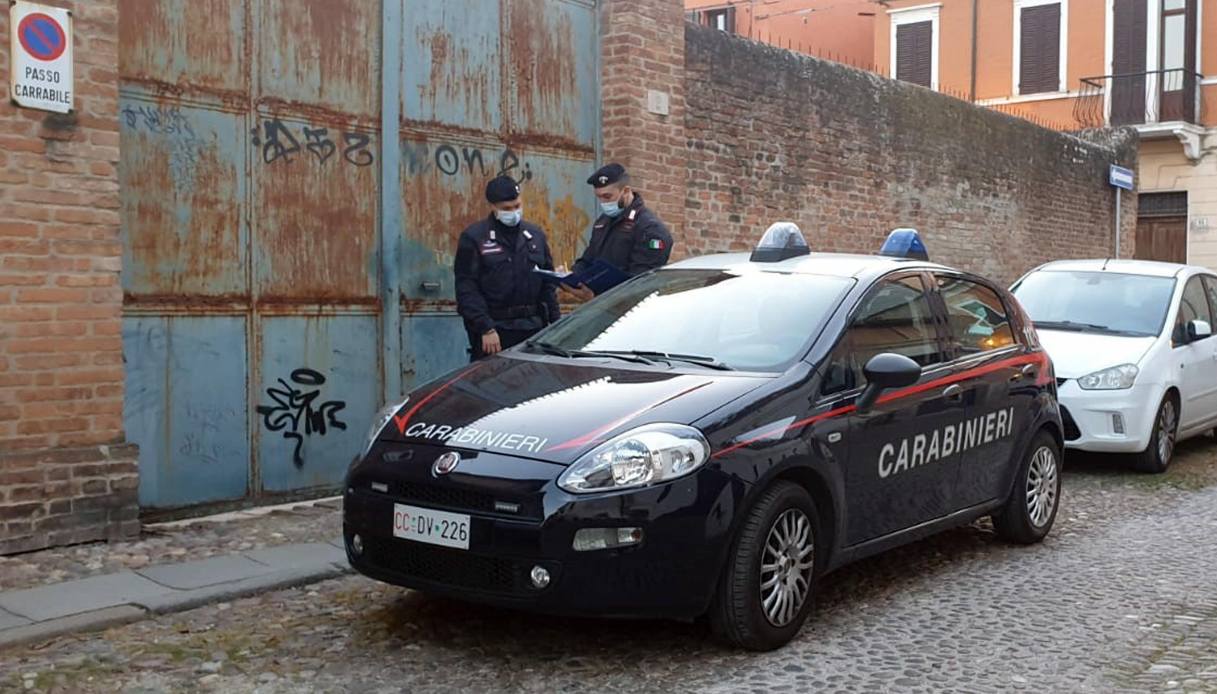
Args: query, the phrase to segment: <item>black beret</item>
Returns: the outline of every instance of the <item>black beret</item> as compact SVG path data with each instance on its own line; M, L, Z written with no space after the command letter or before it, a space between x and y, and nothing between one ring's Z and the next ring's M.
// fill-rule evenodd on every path
M624 167L616 163L609 163L599 169L590 176L587 180L587 184L591 185L598 188L610 185L616 183L626 176L626 171Z
M505 175L501 175L488 182L485 193L488 201L493 204L517 199L520 195L520 189L515 180L510 177Z

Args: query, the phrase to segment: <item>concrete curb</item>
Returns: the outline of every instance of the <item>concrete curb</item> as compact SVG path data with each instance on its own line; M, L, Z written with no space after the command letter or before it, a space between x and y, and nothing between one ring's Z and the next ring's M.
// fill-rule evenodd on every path
M127 571L22 590L0 593L0 649L46 640L63 635L89 632L255 594L305 585L351 573L339 543L303 543L184 563L158 565L136 572ZM183 589L157 579L190 575L190 587Z

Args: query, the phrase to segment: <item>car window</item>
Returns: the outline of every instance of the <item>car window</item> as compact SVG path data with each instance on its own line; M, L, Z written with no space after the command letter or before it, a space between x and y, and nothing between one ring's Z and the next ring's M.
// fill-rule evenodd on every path
M920 278L915 276L881 282L862 302L842 341L826 365L821 390L825 395L861 386L866 382L861 369L871 358L880 353L895 353L909 357L924 367L944 361L929 301Z
M952 344L958 356L965 356L1003 348L1014 344L1015 340L1006 309L997 293L990 288L967 279L948 276L938 276L939 291L946 306Z
M1175 288L1175 278L1127 274L1108 271L1081 271L1039 270L1026 275L1012 291L1040 330L1060 330L1114 335L1147 336L1162 334Z
M1205 275L1203 278L1204 286L1209 300L1210 310L1213 311L1217 311L1217 276Z
M1193 320L1200 320L1212 325L1212 316L1205 290L1199 276L1190 279L1185 286L1176 319L1175 338L1176 342L1183 342L1182 338L1186 335L1186 325Z

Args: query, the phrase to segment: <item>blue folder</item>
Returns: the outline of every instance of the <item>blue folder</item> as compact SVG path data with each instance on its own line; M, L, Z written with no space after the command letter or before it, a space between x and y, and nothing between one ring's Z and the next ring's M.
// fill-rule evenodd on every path
M578 287L581 283L598 295L629 279L628 275L613 265L601 259L596 259L586 268L578 272L568 273L564 275L556 272L535 268L534 272L542 276L545 281L553 283L561 283L571 287Z

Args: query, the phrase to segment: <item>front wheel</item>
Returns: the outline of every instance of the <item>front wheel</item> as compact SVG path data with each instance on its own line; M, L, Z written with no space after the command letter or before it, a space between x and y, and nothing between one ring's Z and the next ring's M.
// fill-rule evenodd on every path
M731 547L730 553L710 615L714 631L730 643L750 650L765 651L776 649L790 641L798 632L810 612L815 574L816 552L819 535L818 518L813 501L805 489L798 485L782 481L766 490L749 512Z
M1155 420L1150 442L1145 450L1133 456L1131 462L1134 469L1143 472L1157 474L1165 472L1173 459L1178 427L1178 416L1175 400L1168 394L1161 403Z
M1004 506L992 517L993 525L999 536L1008 541L1023 544L1034 544L1044 539L1054 523L1059 503L1061 487L1061 453L1056 441L1047 431L1040 431L1033 440L1019 467L1014 488Z

